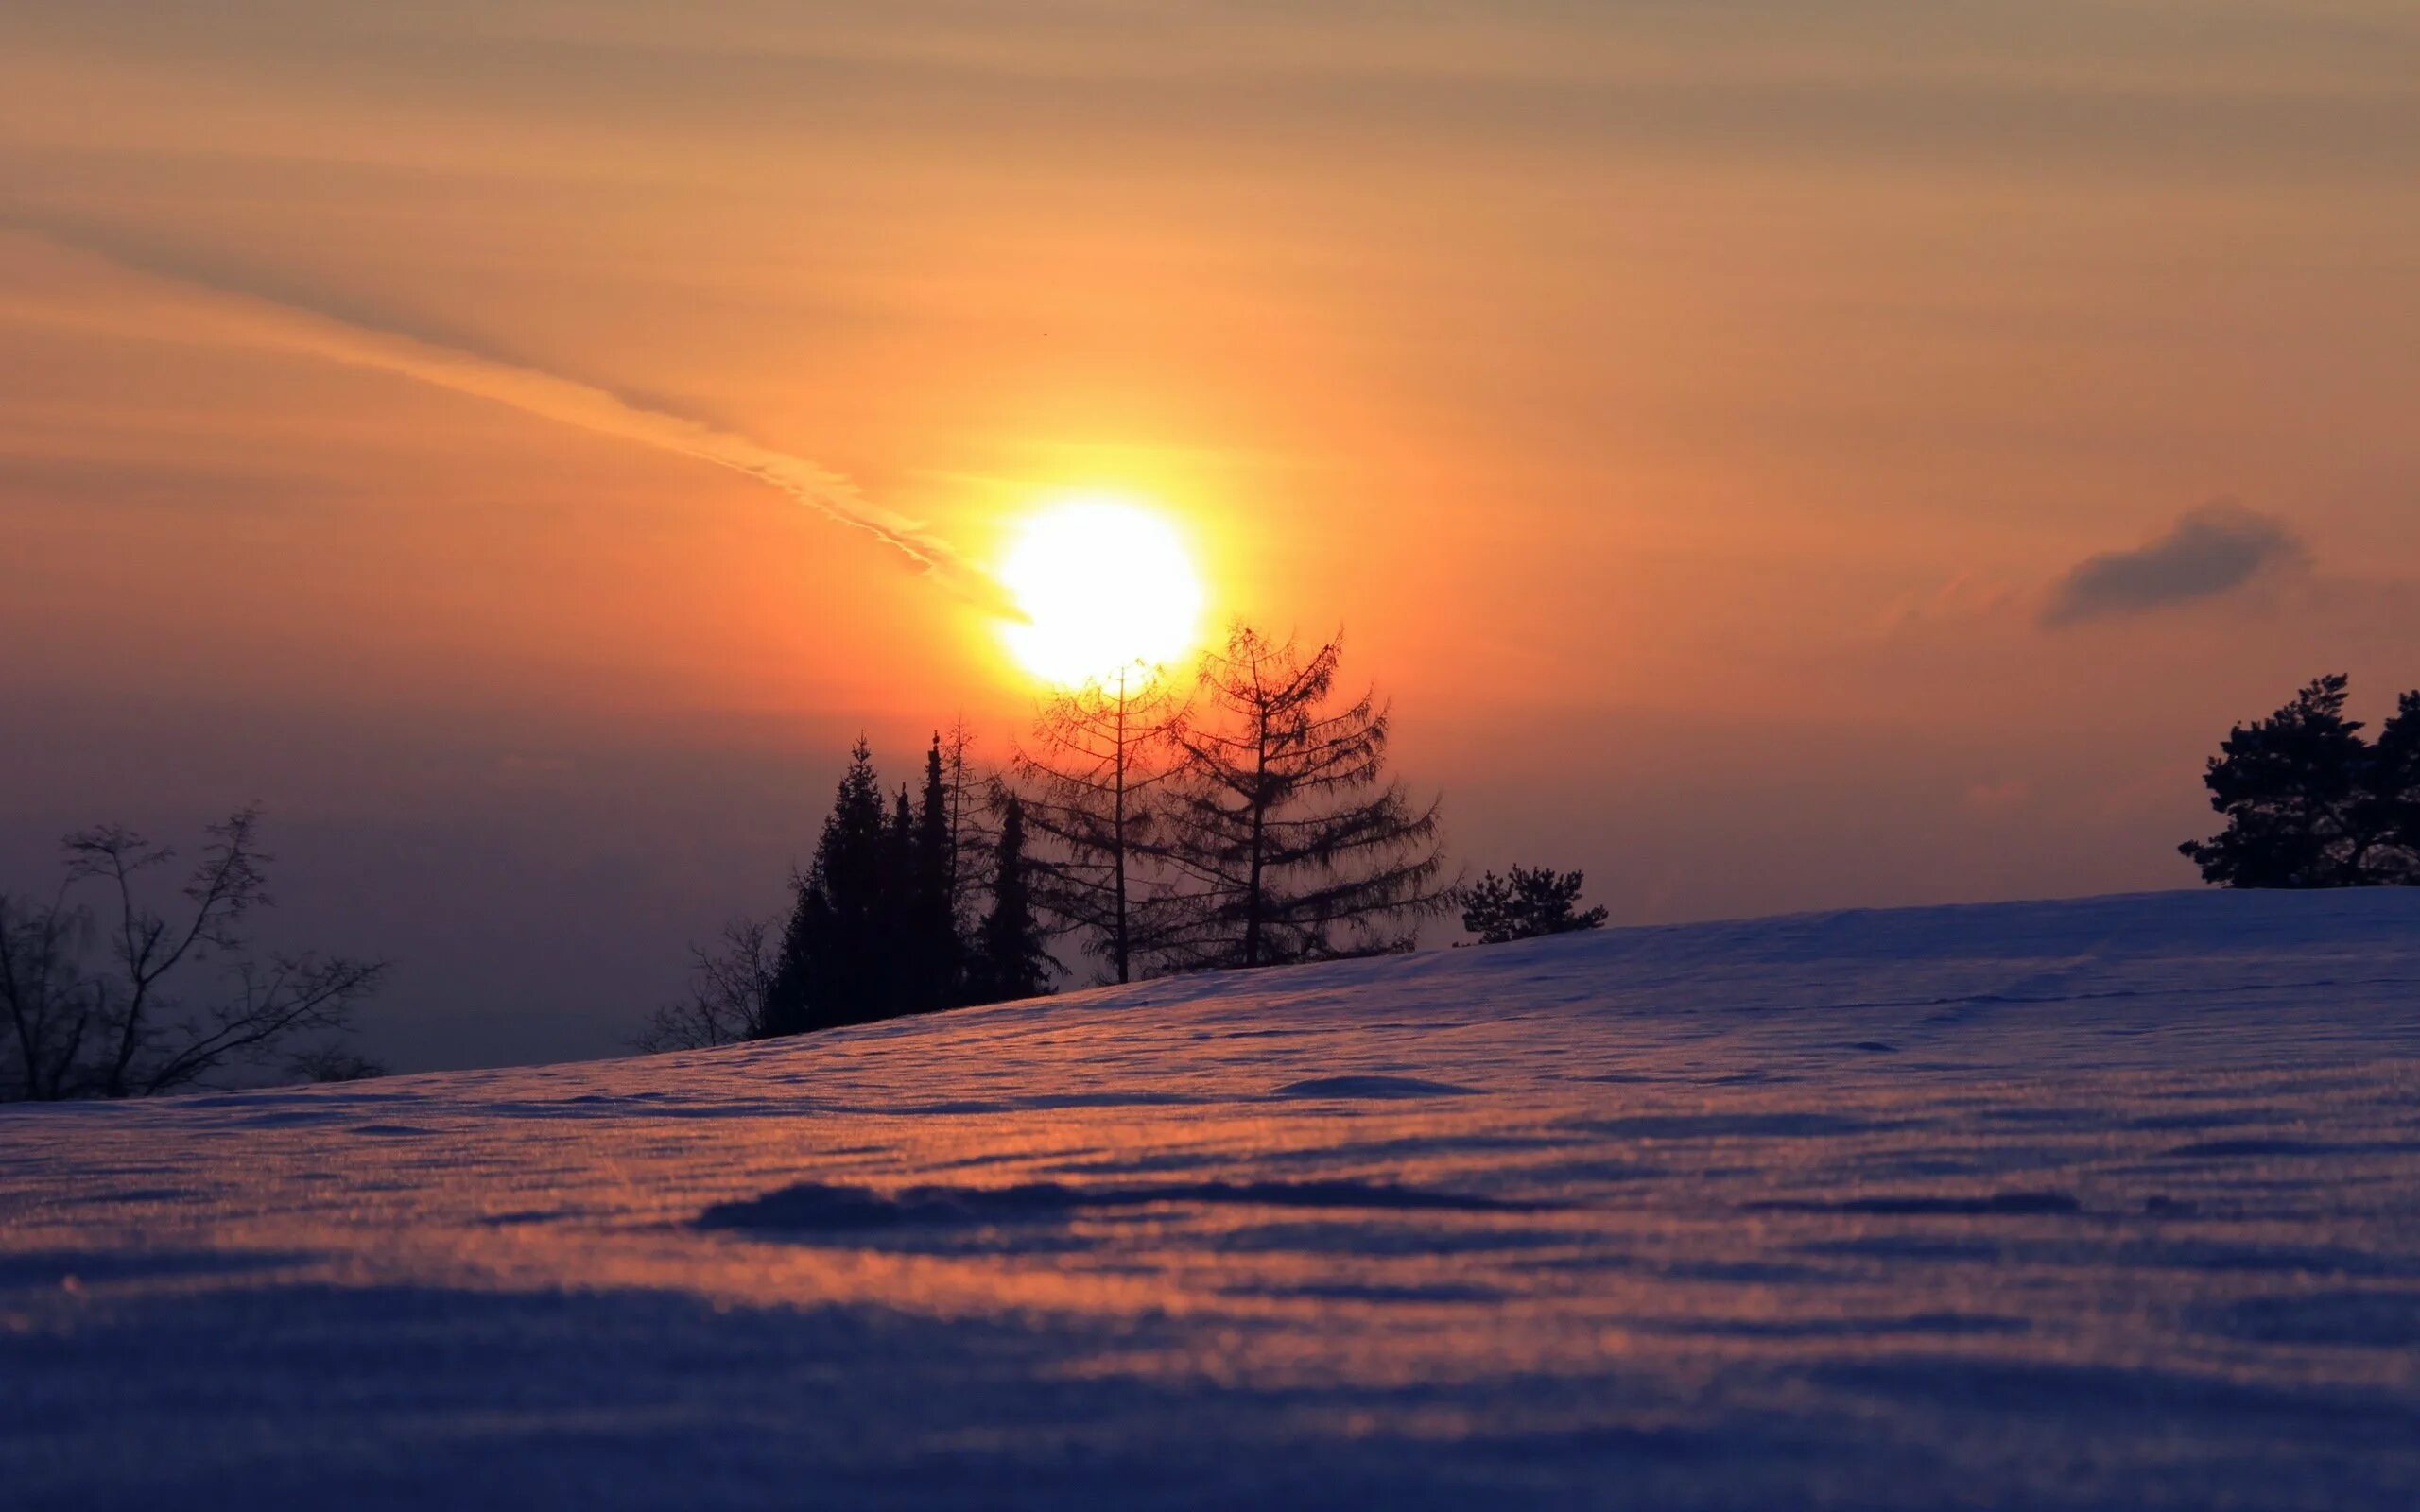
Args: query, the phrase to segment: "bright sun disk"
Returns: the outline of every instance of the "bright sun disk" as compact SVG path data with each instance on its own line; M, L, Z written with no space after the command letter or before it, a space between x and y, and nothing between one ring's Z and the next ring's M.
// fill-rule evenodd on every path
M1147 509L1115 499L1098 498L1060 503L1025 522L1001 564L998 576L1028 621L1004 625L1003 636L1013 656L1030 674L1068 687L1109 679L1129 668L1155 666L1180 658L1195 642L1203 598L1202 587L1184 543L1168 521Z

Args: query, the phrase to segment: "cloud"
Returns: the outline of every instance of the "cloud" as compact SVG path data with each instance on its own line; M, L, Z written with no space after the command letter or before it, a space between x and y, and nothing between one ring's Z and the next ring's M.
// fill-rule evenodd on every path
M703 461L755 478L839 523L866 532L922 568L941 585L986 610L1017 620L1024 617L994 576L921 524L867 498L854 481L820 464L586 383L472 350L455 341L412 334L238 275L77 227L0 214L0 229L41 240L144 277L168 283L209 306L218 335L230 340L384 371L500 404L538 418Z
M2187 511L2164 534L2140 547L2099 554L2081 561L2055 585L2040 614L2041 625L2055 628L2095 620L2131 616L2220 597L2245 586L2267 572L2302 563L2308 556L2303 543L2282 522L2221 500Z

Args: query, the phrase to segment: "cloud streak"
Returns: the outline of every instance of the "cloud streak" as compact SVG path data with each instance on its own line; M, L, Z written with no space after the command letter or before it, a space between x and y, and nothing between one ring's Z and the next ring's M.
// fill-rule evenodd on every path
M2223 500L2188 510L2164 534L2140 547L2094 555L2076 565L2054 586L2040 614L2041 625L2053 628L2159 610L2223 596L2250 583L2264 573L2308 559L2305 545L2283 523Z
M171 285L210 306L215 333L230 340L393 374L581 430L706 462L754 478L842 524L866 532L919 567L942 587L979 609L1014 620L1024 617L996 578L921 524L869 499L853 480L821 464L672 412L638 404L596 386L303 303L285 295L257 292L224 275L81 230L0 217L1 228Z

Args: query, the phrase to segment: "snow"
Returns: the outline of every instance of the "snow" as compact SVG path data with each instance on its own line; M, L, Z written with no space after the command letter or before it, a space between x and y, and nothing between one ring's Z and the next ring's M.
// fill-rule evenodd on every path
M2420 890L2299 895L2204 893L1817 916L1597 935L1297 970L1182 978L718 1052L0 1114L0 1491L9 1506L893 1506L2409 1507L2420 1504Z

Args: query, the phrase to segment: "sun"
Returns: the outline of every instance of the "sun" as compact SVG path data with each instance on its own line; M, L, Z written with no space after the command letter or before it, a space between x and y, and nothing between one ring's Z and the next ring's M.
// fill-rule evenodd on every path
M1027 619L1002 626L1003 638L1017 662L1037 678L1068 687L1108 679L1133 667L1151 668L1182 657L1195 644L1205 593L1191 557L1177 530L1163 516L1116 497L1093 496L1052 505L1024 521L998 567L999 579Z

